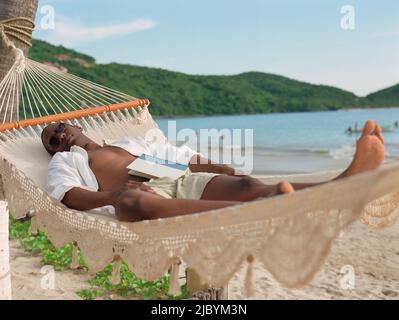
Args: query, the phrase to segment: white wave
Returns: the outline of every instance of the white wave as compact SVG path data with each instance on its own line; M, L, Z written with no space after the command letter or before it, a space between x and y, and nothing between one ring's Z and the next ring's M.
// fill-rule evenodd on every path
M355 152L355 147L350 145L344 145L338 148L334 149L333 149L329 151L329 155L334 159L336 160L352 158Z

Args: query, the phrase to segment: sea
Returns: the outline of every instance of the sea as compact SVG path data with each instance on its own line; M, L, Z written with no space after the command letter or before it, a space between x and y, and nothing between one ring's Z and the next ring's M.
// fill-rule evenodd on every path
M367 109L336 111L296 113L286 113L238 115L199 117L163 118L155 119L171 143L186 144L192 148L199 150L214 161L230 164L235 167L243 166L242 160L251 161L250 165L245 165L246 169L250 168L250 174L283 174L308 173L317 171L342 170L349 165L354 154L356 141L361 133L357 132L347 133L348 127L361 129L366 120L371 119L377 121L384 129L383 133L385 141L387 162L399 160L399 128L395 128L395 122L399 120L399 108L381 108L379 109ZM232 151L241 153L241 160L234 162L234 156L223 156ZM207 146L203 144L204 137L208 133L209 137ZM217 149L224 155L217 157L217 152L211 153ZM198 140L193 142L190 137L194 134Z

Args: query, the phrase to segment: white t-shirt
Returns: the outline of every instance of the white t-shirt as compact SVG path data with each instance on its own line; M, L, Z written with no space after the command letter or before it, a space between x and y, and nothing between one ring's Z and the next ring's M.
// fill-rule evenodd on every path
M67 192L72 188L77 187L91 191L97 192L99 188L97 180L89 165L87 151L78 146L72 146L70 151L56 153L49 163L47 181L45 188L50 197L58 201L62 200ZM112 142L106 141L106 144L122 148L135 156L146 154L156 157L184 164L187 164L193 156L199 153L186 146L177 147L168 143L164 144L152 143L141 137L127 137L121 140ZM114 214L114 210L113 206L104 206L106 207L97 208L89 211L94 213L110 215Z

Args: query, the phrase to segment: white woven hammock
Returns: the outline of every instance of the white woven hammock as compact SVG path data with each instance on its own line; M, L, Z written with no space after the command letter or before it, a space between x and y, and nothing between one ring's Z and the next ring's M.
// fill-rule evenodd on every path
M308 283L323 263L330 250L333 241L346 226L358 219L374 227L384 227L393 224L399 216L398 204L399 198L399 166L387 166L382 169L289 194L251 202L232 207L180 217L132 223L121 223L114 219L69 209L63 205L50 199L43 190L50 157L41 145L40 137L42 127L38 125L0 132L0 171L6 196L12 215L16 218L24 217L28 213L33 214L32 231L42 228L56 247L62 246L73 241L78 245L90 270L96 273L119 256L139 278L153 280L163 276L172 265L175 271L179 261L196 270L204 281L214 286L224 286L243 263L251 264L250 256L262 262L264 266L279 282L288 287L297 287ZM2 123L18 120L12 117L18 107L18 119L24 119L96 106L134 100L134 98L19 56L11 70L0 84L0 107L7 111ZM160 137L164 137L146 107L141 108L110 112L78 119L88 137L100 143L104 139L117 139L127 135L143 135L150 129L156 130ZM285 179L293 181L320 181L332 177L336 172L297 176L268 177L263 180L271 183Z

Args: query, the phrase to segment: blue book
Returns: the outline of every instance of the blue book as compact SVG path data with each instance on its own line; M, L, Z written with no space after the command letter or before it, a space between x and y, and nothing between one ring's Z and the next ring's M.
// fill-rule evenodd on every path
M177 179L182 176L188 172L188 165L186 165L168 160L159 158L144 154L143 154L135 160L127 167L129 170L129 174L142 177L149 178L169 177L173 179Z

